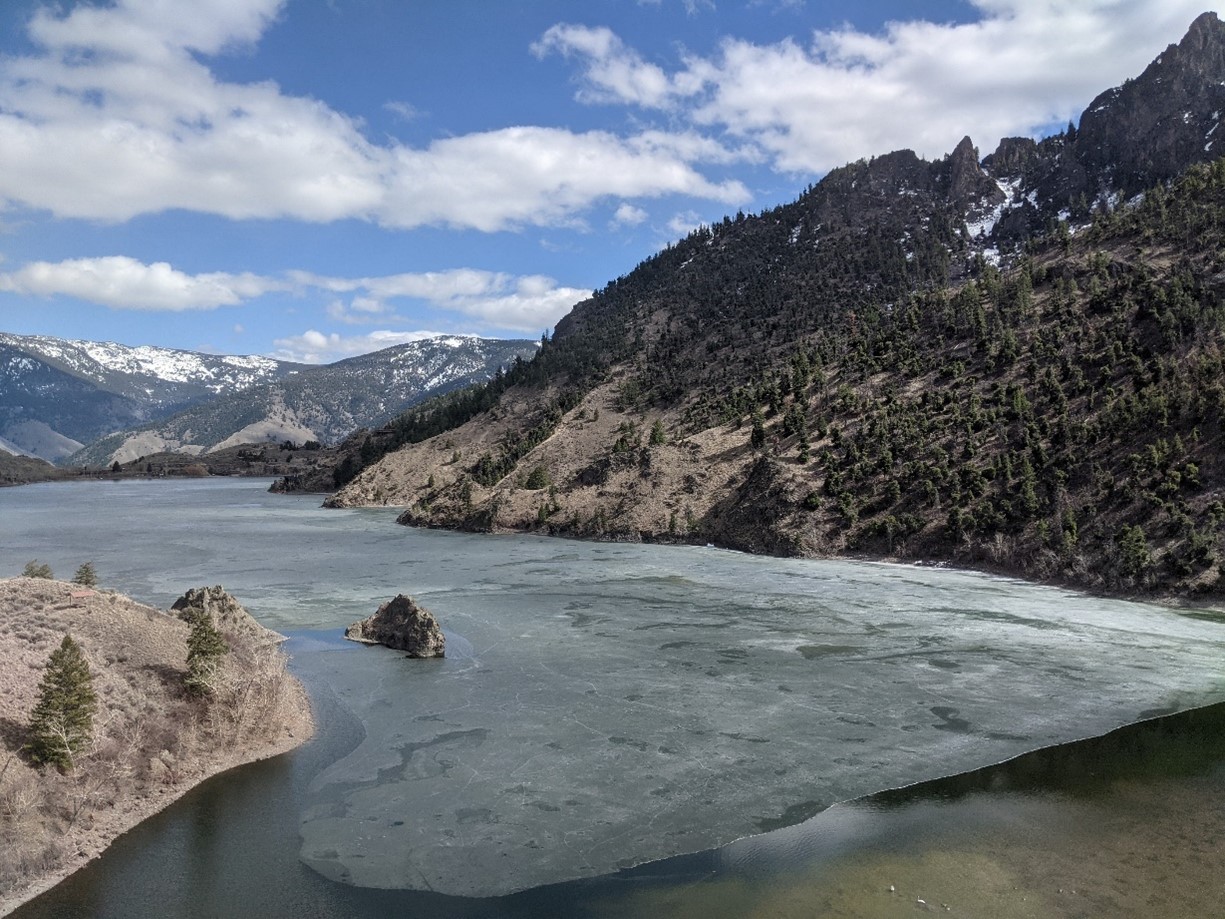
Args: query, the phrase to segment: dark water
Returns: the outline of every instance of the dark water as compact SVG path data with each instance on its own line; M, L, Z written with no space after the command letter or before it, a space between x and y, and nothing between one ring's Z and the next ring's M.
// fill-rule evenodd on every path
M354 887L324 879L299 861L297 809L312 775L361 741L361 727L324 693L316 696L320 734L300 751L217 776L118 840L101 858L13 914L18 919L257 916L278 919L389 917L692 916L907 916L923 902L953 916L1031 915L1019 881L1033 884L1035 906L1044 888L1069 902L1043 902L1038 916L1149 915L1162 886L1197 888L1197 900L1168 915L1208 916L1212 897L1224 892L1215 847L1207 859L1169 845L1171 823L1186 833L1194 819L1206 820L1199 834L1216 847L1225 823L1225 703L1158 718L1095 738L1025 754L1009 762L837 805L802 824L710 851L661 861L605 877L544 887L505 897L480 899ZM1077 866L1065 856L1066 882L1030 876L1012 860L1028 858L1036 863L1084 837L1100 849L1109 833L1130 837L1141 845L1127 856L1147 864L1153 875L1131 871L1123 857L1106 870L1127 875L1120 890L1103 890L1101 864ZM1004 884L968 863L969 853L982 860L990 847L1017 872ZM962 903L939 903L927 890L956 891Z

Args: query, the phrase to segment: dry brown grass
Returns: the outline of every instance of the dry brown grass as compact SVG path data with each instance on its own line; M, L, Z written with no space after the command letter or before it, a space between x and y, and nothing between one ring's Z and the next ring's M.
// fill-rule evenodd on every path
M117 594L46 579L0 579L0 916L99 853L118 834L165 806L204 778L238 764L284 752L305 740L313 730L304 689L285 671L285 657L276 642L246 633L226 633L232 651L226 657L215 701L191 700L182 689L188 626L177 618ZM65 633L71 634L87 653L99 702L92 744L69 774L27 764L20 752L45 662Z

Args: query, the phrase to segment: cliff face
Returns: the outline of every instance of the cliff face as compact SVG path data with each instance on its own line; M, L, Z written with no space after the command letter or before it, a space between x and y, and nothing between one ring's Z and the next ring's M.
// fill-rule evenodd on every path
M837 169L791 204L703 229L658 254L572 310L535 360L515 369L482 396L405 415L385 436L398 448L358 475L330 504L403 504L402 523L483 530L509 528L599 538L713 542L762 552L816 555L842 552L955 560L1113 591L1221 592L1222 541L1222 311L1225 166L1210 161L1217 92L1225 81L1225 26L1209 13L1137 79L1096 99L1078 128L1040 142L1009 139L981 163L969 137L935 163L904 150Z

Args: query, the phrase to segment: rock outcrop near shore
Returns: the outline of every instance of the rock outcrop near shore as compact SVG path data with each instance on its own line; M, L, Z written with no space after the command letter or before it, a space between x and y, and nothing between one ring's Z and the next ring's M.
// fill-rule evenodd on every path
M196 610L210 613L218 629L224 633L268 643L278 643L285 640L284 636L261 625L236 599L220 585L209 587L191 588L171 606L171 610L179 619L190 622Z
M407 595L399 594L390 601L381 605L374 615L351 625L344 631L347 639L367 644L381 644L394 649L405 651L410 658L445 657L445 637L435 616Z

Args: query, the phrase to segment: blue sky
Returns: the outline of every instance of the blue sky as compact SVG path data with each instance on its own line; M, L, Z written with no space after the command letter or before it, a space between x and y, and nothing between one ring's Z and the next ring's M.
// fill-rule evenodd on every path
M1136 74L1211 4L1203 0L833 0L110 0L88 3L5 0L0 6L0 330L325 362L437 332L537 338L578 300L697 225L791 200L808 184L844 162L905 147L937 159L969 133L985 156L1004 135L1042 136L1074 118L1098 92Z

